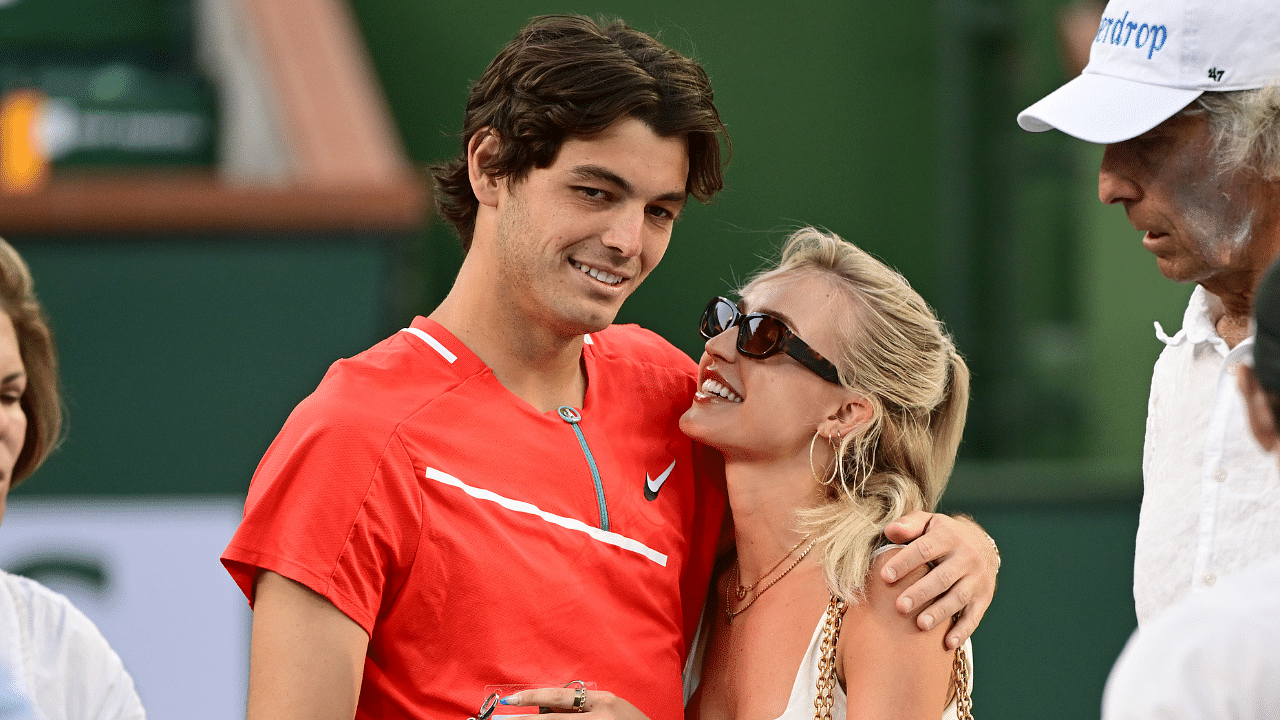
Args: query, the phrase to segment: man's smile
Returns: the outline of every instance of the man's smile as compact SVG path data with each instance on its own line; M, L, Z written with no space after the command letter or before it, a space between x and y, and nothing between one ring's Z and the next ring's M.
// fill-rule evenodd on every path
M609 272L583 263L576 260L570 259L570 263L580 271L607 285L616 286L628 279L627 277Z

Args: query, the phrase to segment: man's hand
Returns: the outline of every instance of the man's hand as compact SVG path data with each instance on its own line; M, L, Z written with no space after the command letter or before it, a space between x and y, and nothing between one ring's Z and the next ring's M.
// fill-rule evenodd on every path
M993 540L972 519L916 511L886 525L885 535L891 542L908 545L885 564L881 571L882 578L889 584L931 561L935 565L925 576L901 592L896 602L897 609L904 614L924 606L916 621L921 630L929 630L937 623L956 615L954 626L946 636L946 645L950 650L959 647L975 630L994 596L1000 556Z

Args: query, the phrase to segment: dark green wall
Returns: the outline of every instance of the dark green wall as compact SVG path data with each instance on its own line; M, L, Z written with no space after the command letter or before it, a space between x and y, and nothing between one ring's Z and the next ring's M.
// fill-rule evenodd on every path
M1081 720L1098 717L1106 675L1136 623L1131 601L1132 562L1137 513L1133 501L1098 499L1066 503L975 501L962 505L1001 543L1003 561L997 598L974 637L974 716L983 720Z
M388 315L391 264L399 260L398 245L379 238L344 237L298 238L9 238L29 264L53 326L61 358L61 376L68 421L64 444L17 494L52 495L242 495L261 456L294 405L314 389L330 363L363 350L400 325Z
M936 222L931 190L938 171L932 158L937 132L932 115L930 22L927 5L868 13L846 3L827 3L816 9L790 5L784 13L762 3L584 2L558 4L490 2L353 2L369 40L372 53L411 155L422 164L443 159L458 151L456 139L468 84L529 16L543 11L617 15L701 60L712 77L719 107L734 139L726 189L709 208L691 208L680 222L666 260L625 309L623 320L641 320L691 353L700 352L694 317L709 295L724 292L736 278L752 271L781 237L780 229L803 223L819 224L862 241L928 287L937 270L930 259ZM456 260L449 231L437 226L430 234L439 269L430 276L432 297L443 297ZM924 25L924 31L903 34L896 26L905 21ZM898 130L892 138L881 133L886 124Z

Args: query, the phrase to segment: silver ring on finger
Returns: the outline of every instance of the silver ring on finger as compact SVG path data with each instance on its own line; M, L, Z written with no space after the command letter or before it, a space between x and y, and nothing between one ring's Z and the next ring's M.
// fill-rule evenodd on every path
M575 680L566 684L566 687L574 686L574 697L571 709L573 712L580 713L586 712L587 691L584 682L580 680Z

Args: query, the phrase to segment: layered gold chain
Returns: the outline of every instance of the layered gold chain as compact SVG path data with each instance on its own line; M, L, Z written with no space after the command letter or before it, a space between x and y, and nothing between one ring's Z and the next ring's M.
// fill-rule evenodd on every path
M831 712L834 702L834 689L838 681L836 671L836 647L838 640L840 627L845 609L845 601L832 595L826 610L818 669L817 692L814 703L816 720L831 720Z
M731 591L736 592L739 600L745 596L747 591L743 589L740 583L740 572L738 562L735 558L731 574L726 583L725 592L725 602L726 622L731 623L736 616L744 612L752 605L769 589L795 568L807 555L813 549L816 539L809 543L796 559L786 569L753 595L751 599L741 608L734 610L731 598ZM787 556L782 557L784 561L799 545L790 550ZM759 580L751 585L752 590L759 584ZM780 561L773 569L777 568L781 563ZM760 578L768 577L767 574Z

